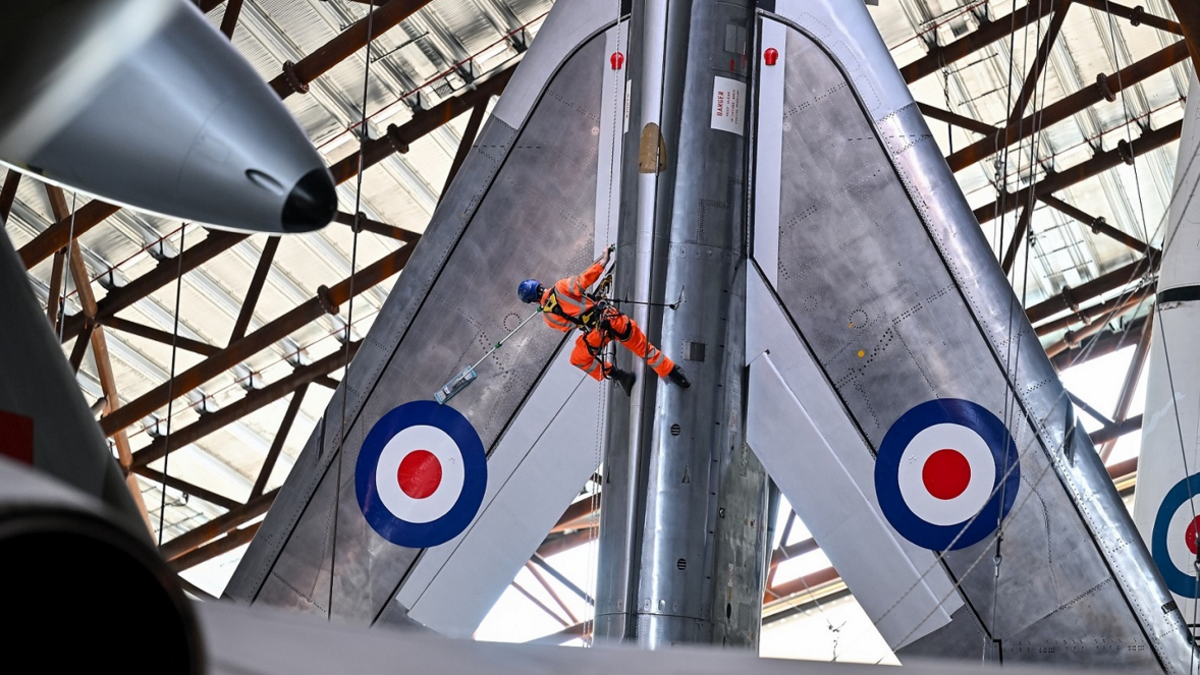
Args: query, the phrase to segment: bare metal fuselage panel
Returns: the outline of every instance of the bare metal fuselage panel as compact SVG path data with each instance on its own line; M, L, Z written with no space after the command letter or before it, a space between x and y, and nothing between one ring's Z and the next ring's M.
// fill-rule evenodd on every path
M362 622L393 622L411 610L427 624L451 634L469 634L597 466L597 410L604 390L567 363L564 334L546 328L539 317L478 368L480 378L446 404L465 414L490 453L488 490L481 515L466 533L432 551L393 546L371 531L355 499L354 467L365 436L377 420L401 402L429 399L446 380L473 362L532 311L515 298L516 282L531 275L550 280L581 272L595 256L594 228L604 47L603 22L564 27L569 43L533 46L507 90L517 103L501 103L486 125L358 355L226 592L229 597ZM519 426L512 423L528 399L535 403ZM399 594L406 603L424 602L425 610L390 602ZM440 609L457 604L460 616L441 616ZM556 29L553 16L544 30Z
M877 494L873 458L891 427L924 400L971 400L1005 422L1019 456L1020 483L998 547L998 530L970 546L936 555L917 550L891 527L890 556L861 556L863 546L843 524L826 517L817 539L892 644L904 654L950 655L1036 662L1072 662L1186 670L1190 653L1180 619L1085 433L1076 424L1068 400L917 109L888 60L869 58L873 43L852 29L860 8L832 14L823 2L778 2L780 25L763 31L782 38L780 63L787 69L782 100L762 110L755 240L759 308L777 303L791 336L777 332L749 339L751 364L751 388L760 380L759 392L788 392L796 398L791 412L808 420L806 433L823 441L811 451L841 465L859 500L884 515L893 506ZM780 460L806 453L754 446L797 509L812 511L815 522L836 496L820 479ZM756 429L754 393L750 401L750 443L787 443L777 431ZM824 412L841 407L853 428ZM775 189L778 199L764 199L761 192ZM763 166L773 147L778 159ZM874 588L881 598L859 593ZM863 10L858 23L871 21ZM750 306L756 305L753 279Z

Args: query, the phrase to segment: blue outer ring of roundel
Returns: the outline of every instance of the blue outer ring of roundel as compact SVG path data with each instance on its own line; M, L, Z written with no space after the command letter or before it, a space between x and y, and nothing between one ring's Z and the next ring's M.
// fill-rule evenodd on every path
M882 511L895 530L914 544L934 551L959 550L980 542L996 530L998 522L1008 515L1014 503L1020 484L1020 468L1016 446L1002 421L988 410L973 402L960 399L936 399L919 404L907 411L889 428L879 448L875 468L875 487ZM906 504L900 491L898 476L902 455L914 437L928 427L945 423L957 424L973 430L986 442L995 462L996 478L990 498L972 522L970 513L962 522L951 525L935 525L917 516ZM1005 487L998 489L1003 478Z
M482 502L487 484L487 465L486 454L480 437L465 416L449 406L421 400L403 404L386 413L372 428L364 441L357 460L355 481L358 504L367 521L378 534L394 544L411 548L428 548L447 542L463 532L476 515ZM377 463L386 444L402 430L417 425L426 425L440 428L458 445L463 459L464 481L461 493L449 511L435 520L423 523L414 523L399 518L386 507L377 495L375 479Z
M1200 585L1196 577L1176 567L1170 557L1167 538L1167 532L1170 522L1176 511L1194 495L1200 494L1200 472L1178 481L1165 495L1156 514L1151 541L1152 555L1166 584L1170 590L1181 597L1192 598L1200 598Z

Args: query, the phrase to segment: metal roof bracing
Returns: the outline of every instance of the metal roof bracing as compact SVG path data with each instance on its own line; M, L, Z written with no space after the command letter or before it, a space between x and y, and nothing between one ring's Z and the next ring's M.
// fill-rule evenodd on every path
M554 3L548 0L375 0L198 0L197 4L281 97L334 170L341 206L338 221L318 233L279 238L234 234L124 210L9 173L0 185L0 220L26 264L88 399L101 402L102 423L123 466L136 475L154 529L163 515L163 552L180 570L238 550L250 537L330 397L346 359L363 337L434 210L458 157ZM1149 0L1140 8L1102 0L885 0L870 9L994 249L1059 368L1125 345L1140 344L1111 425L1093 436L1110 452L1113 439L1140 427L1140 418L1125 420L1144 357L1152 289L1173 182L1174 161L1193 55L1184 37L1200 31L1200 10L1189 0ZM545 556L586 540L585 514L568 512L539 552ZM832 570L772 587L770 601L837 578ZM374 38L365 88L368 23ZM783 559L804 552L795 544L775 553ZM182 271L176 339L176 281ZM172 341L178 349L171 386ZM345 330L353 293L353 326ZM355 255L353 223L360 228Z

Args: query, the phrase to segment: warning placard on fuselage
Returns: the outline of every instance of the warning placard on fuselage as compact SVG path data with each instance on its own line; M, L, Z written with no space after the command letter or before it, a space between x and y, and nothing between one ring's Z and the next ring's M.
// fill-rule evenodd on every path
M744 134L744 110L746 94L746 84L740 81L716 75L714 87L711 120L711 128L734 133L740 136Z

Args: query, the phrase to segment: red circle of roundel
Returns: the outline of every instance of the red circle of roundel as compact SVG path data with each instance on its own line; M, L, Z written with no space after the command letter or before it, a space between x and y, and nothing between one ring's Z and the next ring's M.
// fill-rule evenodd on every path
M1197 542L1198 526L1200 526L1200 516L1196 516L1185 531L1185 543L1192 555L1196 555L1197 551Z
M970 482L971 474L970 463L961 452L951 449L942 449L933 453L925 462L922 468L922 480L929 493L937 499L948 500L956 498L966 490Z
M407 454L400 463L397 473L397 483L403 492L414 499L425 499L434 493L440 485L442 478L442 465L434 454L424 449L418 449Z

